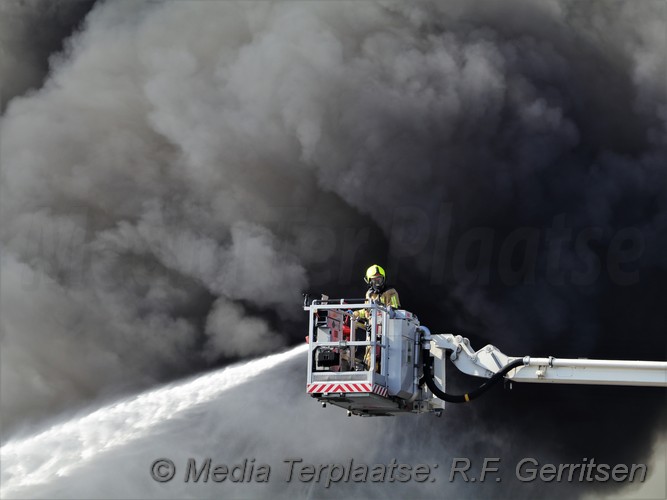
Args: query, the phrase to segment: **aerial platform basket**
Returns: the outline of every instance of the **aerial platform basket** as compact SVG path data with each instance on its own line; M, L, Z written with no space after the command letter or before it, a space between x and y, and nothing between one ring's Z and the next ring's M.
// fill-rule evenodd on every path
M350 415L392 415L401 413L431 411L442 408L442 404L429 405L423 402L425 395L418 385L421 375L419 321L412 313L402 310L395 310L378 303L367 303L362 299L331 299L324 297L304 304L304 309L310 312L308 371L306 392L324 404L329 403L346 409Z

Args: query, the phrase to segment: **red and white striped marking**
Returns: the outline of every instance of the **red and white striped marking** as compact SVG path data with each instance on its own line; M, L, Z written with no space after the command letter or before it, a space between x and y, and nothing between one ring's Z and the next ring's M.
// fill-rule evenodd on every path
M387 398L388 393L387 388L376 384L364 383L314 383L307 385L307 393L374 393Z
M307 393L341 393L364 392L372 392L371 384L367 383L316 383L307 385Z
M387 397L388 393L388 392L387 388L376 384L373 384L373 392L383 397Z

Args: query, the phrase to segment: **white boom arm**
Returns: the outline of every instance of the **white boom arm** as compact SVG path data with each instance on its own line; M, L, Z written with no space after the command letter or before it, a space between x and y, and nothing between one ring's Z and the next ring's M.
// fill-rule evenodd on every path
M548 357L509 357L492 345L488 345L477 351L472 350L468 339L459 335L441 334L431 336L426 330L424 340L430 342L430 348L434 358L434 375L443 374L446 352L451 351L450 359L459 370L470 375L489 378L515 360L522 360L524 364L509 371L505 376L509 380L519 382L577 384L645 386L667 387L667 362L649 361L632 361L589 359L571 359Z

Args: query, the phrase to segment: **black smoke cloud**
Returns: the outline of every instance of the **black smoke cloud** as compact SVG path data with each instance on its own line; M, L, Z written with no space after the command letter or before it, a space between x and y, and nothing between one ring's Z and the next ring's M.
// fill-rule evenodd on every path
M10 102L2 120L2 344L2 411L6 429L95 398L148 385L234 358L267 352L304 336L298 305L302 290L360 296L356 278L371 261L385 262L404 304L434 331L452 330L472 337L474 345L491 342L510 354L665 359L665 231L667 224L665 153L665 6L663 2L512 2L370 3L366 2L278 3L109 3L95 7L39 92ZM608 462L645 460L664 419L664 394L658 390L530 387L494 393L471 409L450 409L451 419L470 418L537 444L542 451L572 461L594 455ZM517 253L508 259L501 248L521 229ZM558 232L565 239L553 261ZM438 426L432 432L446 440L449 433Z

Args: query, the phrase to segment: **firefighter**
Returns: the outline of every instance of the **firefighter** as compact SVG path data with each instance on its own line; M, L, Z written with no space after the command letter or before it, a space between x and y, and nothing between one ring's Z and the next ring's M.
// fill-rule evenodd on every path
M400 307L399 297L397 291L393 288L388 288L386 284L386 274L383 268L374 264L367 269L364 280L369 286L366 295L366 299L368 302L373 301L378 301L386 306L390 306L395 309Z
M374 264L367 269L364 280L368 285L368 289L366 293L366 303L378 302L387 307L396 309L400 307L400 303L397 291L391 287L387 287L385 270L381 266ZM370 328L370 311L361 309L354 312L354 317L362 320L366 320L366 328ZM368 369L370 363L370 347L367 347L364 358L364 363ZM380 372L380 350L376 349L377 356L376 361L376 371Z

